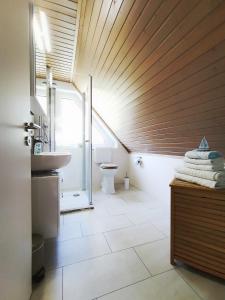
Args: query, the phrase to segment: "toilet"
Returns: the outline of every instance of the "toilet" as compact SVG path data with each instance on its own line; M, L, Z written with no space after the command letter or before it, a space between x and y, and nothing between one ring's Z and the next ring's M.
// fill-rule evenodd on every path
M97 165L98 163L101 173L102 177L101 184L102 192L106 193L107 194L111 194L115 193L114 180L115 176L117 173L118 169L118 165L112 163L112 154L113 150L112 148L102 147L96 147L94 153L94 160Z
M118 169L118 167L116 164L108 163L104 163L100 165L100 169L102 174L102 184L101 182L102 192L103 192L107 194L111 194L115 193L114 179Z

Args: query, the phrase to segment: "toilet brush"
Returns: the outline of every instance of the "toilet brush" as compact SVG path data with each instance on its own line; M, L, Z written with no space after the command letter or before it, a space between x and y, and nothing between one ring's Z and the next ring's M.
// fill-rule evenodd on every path
M129 186L130 180L126 172L126 176L124 178L124 188L125 190L129 190Z

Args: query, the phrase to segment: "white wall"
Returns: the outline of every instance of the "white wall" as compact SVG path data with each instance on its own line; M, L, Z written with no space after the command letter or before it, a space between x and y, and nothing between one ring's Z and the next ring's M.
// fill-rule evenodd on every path
M117 148L113 148L112 158L112 162L116 164L118 164L119 167L118 172L115 178L115 182L117 183L121 183L123 181L123 177L127 174L125 173L128 172L128 160L129 156L127 152L122 145L118 142L118 146ZM101 173L99 168L99 164L96 164L93 158L92 168L93 184L93 190L98 190L100 189L101 181Z
M159 201L164 201L168 202L170 198L170 192L169 183L173 180L174 176L175 168L182 163L182 157L172 156L160 155L141 153L130 153L129 156L129 173L130 179L132 184L137 187L144 191ZM135 161L138 156L141 156L143 162L142 166L138 166Z

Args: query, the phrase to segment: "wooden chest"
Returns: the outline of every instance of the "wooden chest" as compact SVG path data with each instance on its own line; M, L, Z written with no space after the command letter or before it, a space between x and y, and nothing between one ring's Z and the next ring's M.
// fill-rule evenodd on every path
M221 190L214 190L178 180L174 180L171 184L171 264L175 264L175 260L181 261L201 270L225 279L225 189Z

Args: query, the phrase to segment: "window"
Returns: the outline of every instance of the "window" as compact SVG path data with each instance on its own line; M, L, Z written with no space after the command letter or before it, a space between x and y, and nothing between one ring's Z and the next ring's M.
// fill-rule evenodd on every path
M116 139L110 131L106 126L103 121L99 118L97 114L93 112L93 118L92 137L93 147L109 147L116 148L118 145L118 143Z
M60 98L56 100L56 111L55 118L56 116L55 130L55 134L56 146L67 146L77 147L83 143L83 125L82 102L78 99L74 99ZM95 113L93 113L92 134L93 147L117 147L117 141L109 130L105 125L99 118Z
M56 101L56 119L55 132L56 146L74 146L78 145L82 143L82 129L83 131L82 122L82 113L81 108L78 103L73 100L69 99L62 99L62 98Z

